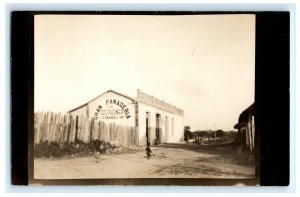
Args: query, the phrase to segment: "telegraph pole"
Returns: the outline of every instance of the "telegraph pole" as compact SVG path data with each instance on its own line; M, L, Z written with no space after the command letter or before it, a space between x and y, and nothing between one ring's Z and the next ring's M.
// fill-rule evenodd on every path
M215 122L214 124L214 141L216 141L216 135L215 126Z

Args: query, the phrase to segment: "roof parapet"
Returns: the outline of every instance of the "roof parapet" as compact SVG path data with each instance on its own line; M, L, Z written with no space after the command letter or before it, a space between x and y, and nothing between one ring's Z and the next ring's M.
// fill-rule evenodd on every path
M162 100L158 99L151 95L149 95L143 92L139 89L137 91L137 99L138 101L151 106L162 109L169 112L180 115L184 116L184 111L181 109L166 102Z

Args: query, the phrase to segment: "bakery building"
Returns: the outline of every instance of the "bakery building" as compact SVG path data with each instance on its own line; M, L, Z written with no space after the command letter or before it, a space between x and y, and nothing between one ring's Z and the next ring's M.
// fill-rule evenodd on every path
M95 122L110 125L118 125L115 127L107 127L112 128L106 132L110 133L108 138L106 138L109 142L119 138L113 136L122 134L122 128L131 128L132 133L130 134L131 138L136 138L130 141L141 146L146 145L148 141L151 145L163 143L174 143L183 141L184 135L184 126L183 122L184 114L183 110L143 92L137 89L137 97L135 98L126 95L113 90L109 90L84 104L69 111L68 112L75 118L88 118ZM118 130L118 134L112 134L117 130Z

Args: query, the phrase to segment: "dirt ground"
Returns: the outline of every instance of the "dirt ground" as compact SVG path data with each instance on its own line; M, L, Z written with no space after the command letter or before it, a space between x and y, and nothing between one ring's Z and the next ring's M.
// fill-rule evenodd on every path
M147 160L143 146L140 150L129 153L122 153L94 154L87 156L70 156L57 159L34 158L34 179L66 179L121 178L255 178L255 164L253 155L249 153L238 153L235 145L205 145L187 144L183 143L181 144L164 144L152 147L153 155L151 159Z

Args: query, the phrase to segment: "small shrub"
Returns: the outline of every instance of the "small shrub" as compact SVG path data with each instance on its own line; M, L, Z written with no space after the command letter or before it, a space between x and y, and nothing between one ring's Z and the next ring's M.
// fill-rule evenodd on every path
M105 153L108 150L113 150L117 147L113 145L112 146L109 142L105 142L101 140L94 140L88 143L85 143L81 141L77 141L76 143L71 142L71 143L60 144L56 142L51 142L45 141L38 144L34 147L34 156L37 157L46 157L48 158L55 157L59 158L63 156L70 155L80 155L87 154L95 152Z
M41 143L35 146L34 151L34 155L37 157L61 157L62 155L61 147L58 143L54 142L50 142L46 141L45 142L41 142Z

